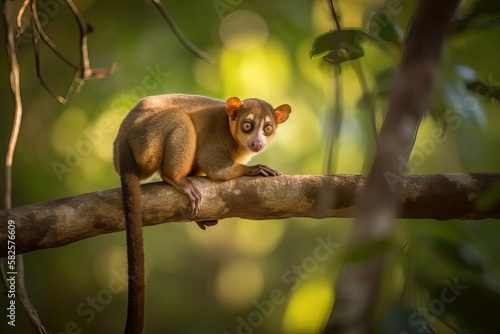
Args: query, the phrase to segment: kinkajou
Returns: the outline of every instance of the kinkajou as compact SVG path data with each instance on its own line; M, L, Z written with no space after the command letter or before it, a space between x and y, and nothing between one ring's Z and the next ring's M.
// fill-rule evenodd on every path
M263 150L274 137L277 126L288 119L291 109L289 105L284 104L274 108L268 103L260 99L252 98L241 101L236 97L231 97L226 102L202 96L178 94L167 94L144 98L131 110L122 123L114 143L114 167L121 179L126 226L129 281L126 333L142 333L144 326L145 291L144 270L144 259L140 194L140 180L145 179L158 172L163 180L188 197L190 201L190 213L194 221L202 204L202 194L186 176L204 175L213 180L230 180L242 176L278 176L280 172L264 165L247 166L244 163L259 151ZM214 224L209 222L198 222L201 228Z

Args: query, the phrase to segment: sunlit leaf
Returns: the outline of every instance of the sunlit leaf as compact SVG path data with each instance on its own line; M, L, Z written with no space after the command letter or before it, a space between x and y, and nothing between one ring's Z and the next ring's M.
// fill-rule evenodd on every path
M323 58L327 63L337 64L362 57L364 52L360 42L365 38L370 38L370 36L363 31L358 29L347 29L345 30L337 30L328 32L319 36L314 40L312 49L310 52L310 58L317 56L323 56Z

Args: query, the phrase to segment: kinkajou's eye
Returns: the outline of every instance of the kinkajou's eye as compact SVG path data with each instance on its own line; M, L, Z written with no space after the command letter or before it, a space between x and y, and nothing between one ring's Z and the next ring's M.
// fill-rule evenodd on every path
M273 133L273 125L269 123L265 125L263 130L265 135L269 136L270 135Z
M248 120L242 123L241 127L243 131L244 132L248 133L248 132L252 131L253 127L253 125L252 121Z

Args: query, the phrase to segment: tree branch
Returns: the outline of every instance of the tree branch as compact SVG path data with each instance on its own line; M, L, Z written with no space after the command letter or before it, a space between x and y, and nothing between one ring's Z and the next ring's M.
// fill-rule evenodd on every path
M285 175L277 177L245 177L225 182L215 182L203 177L192 178L205 197L199 216L188 217L188 198L163 182L142 185L143 218L145 226L174 222L221 219L235 217L259 220L298 217L324 218L331 217L355 217L355 202L366 182L366 177L357 175L336 175L332 176L312 175ZM16 250L18 254L40 249L55 247L103 234L125 230L120 188L116 188L0 211L0 257L6 256L6 225L10 219L16 222ZM402 208L397 216L401 218L430 218L438 220L500 218L500 202L481 212L475 208L475 201L495 183L500 181L500 173L478 173L474 174L451 174L413 175L399 180L404 191L400 198ZM330 201L324 201L317 195L324 193L334 194Z

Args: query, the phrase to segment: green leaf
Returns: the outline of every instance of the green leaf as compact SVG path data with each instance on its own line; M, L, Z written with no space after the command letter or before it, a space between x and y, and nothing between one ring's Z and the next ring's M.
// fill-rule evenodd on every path
M376 11L371 18L367 26L371 37L375 39L380 39L387 42L392 43L400 47L404 36L403 30L397 23L392 20L387 21L385 14L382 13L385 11Z
M363 56L365 54L364 53L363 49L357 49L350 53L347 50L341 49L337 51L333 51L329 53L323 57L323 60L331 64L339 64L343 62L352 60L357 59Z
M475 92L476 94L481 96L481 100L485 100L489 98L495 98L495 99L500 101L500 87L489 84L482 81L478 81L476 82L471 82L467 83L467 88L471 91Z
M316 37L313 43L312 49L310 53L310 58L317 56L322 56L325 61L332 64L337 64L362 57L364 55L364 51L360 43L365 38L370 38L370 36L363 31L358 29L348 29L344 30L331 31Z

